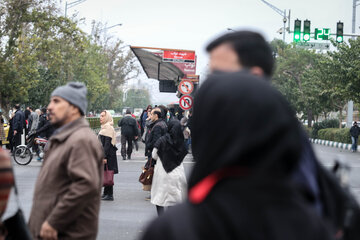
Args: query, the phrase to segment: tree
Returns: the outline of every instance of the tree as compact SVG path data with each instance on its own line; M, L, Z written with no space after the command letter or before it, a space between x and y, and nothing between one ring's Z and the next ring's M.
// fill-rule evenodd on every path
M150 96L148 91L144 89L132 89L128 90L126 99L124 103L125 108L126 107L135 108L145 108L150 102Z
M317 98L319 90L316 86L315 79L310 78L306 73L316 65L320 57L314 52L284 45L280 47L276 48L277 62L277 67L273 79L274 84L283 94L293 106L297 113L303 113L308 119L309 126L311 126L314 114L317 114L319 110L317 106L318 100ZM276 41L272 44L276 46Z
M33 71L32 66L31 57L27 56L27 52L21 50L21 45L18 40L23 33L23 25L27 23L32 19L28 9L36 6L36 1L26 0L4 0L0 2L0 105L7 113L10 109L12 103L24 101L27 97L27 90L35 80L37 74Z

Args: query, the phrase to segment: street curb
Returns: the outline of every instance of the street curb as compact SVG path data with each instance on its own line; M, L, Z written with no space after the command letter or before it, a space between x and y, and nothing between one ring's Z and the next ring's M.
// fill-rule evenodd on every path
M352 144L336 142L332 141L319 139L315 139L309 138L310 142L315 143L313 144L318 144L328 146L342 149L347 150L351 150L351 146ZM358 146L357 152L360 152L360 148Z

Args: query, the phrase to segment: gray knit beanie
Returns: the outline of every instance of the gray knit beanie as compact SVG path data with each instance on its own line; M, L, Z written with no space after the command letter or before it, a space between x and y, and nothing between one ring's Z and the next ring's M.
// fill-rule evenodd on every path
M64 99L73 105L79 108L82 115L85 115L88 103L87 102L87 89L85 85L83 83L79 82L70 82L66 84L66 85L58 87L52 92L51 97L56 96L60 97Z

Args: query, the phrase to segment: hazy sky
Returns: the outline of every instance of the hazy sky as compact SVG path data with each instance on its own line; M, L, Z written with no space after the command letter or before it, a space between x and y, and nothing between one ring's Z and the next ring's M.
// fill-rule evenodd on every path
M160 0L88 0L68 10L68 15L77 13L79 18L85 18L85 23L79 27L89 33L92 20L99 21L110 26L120 23L124 25L107 30L107 34L119 38L129 45L139 46L182 49L195 50L198 57L197 68L197 74L205 75L208 56L204 50L209 41L222 34L228 32L227 28L238 29L249 29L261 32L268 41L283 36L276 32L283 26L282 17L272 9L260 0L223 0L219 1L211 0L184 0L180 1ZM352 13L352 0L269 0L269 2L282 10L291 10L291 18L290 27L292 31L295 18L302 20L311 19L311 32L316 28L326 27L331 28L331 33L336 31L336 23L340 20L344 22L344 33L351 33ZM154 101L172 101L177 99L173 94L156 93L157 86L152 80L153 85ZM357 9L357 16L356 33L360 33L360 5ZM292 34L287 34L286 41L292 42ZM64 10L65 1L60 2ZM143 74L140 79L146 79Z

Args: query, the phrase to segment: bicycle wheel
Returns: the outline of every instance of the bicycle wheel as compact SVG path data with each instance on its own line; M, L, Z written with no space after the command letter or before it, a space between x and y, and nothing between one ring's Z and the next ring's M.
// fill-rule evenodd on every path
M16 148L14 154L14 159L17 164L22 165L26 165L30 163L32 159L32 155L31 150L24 146L20 146Z

